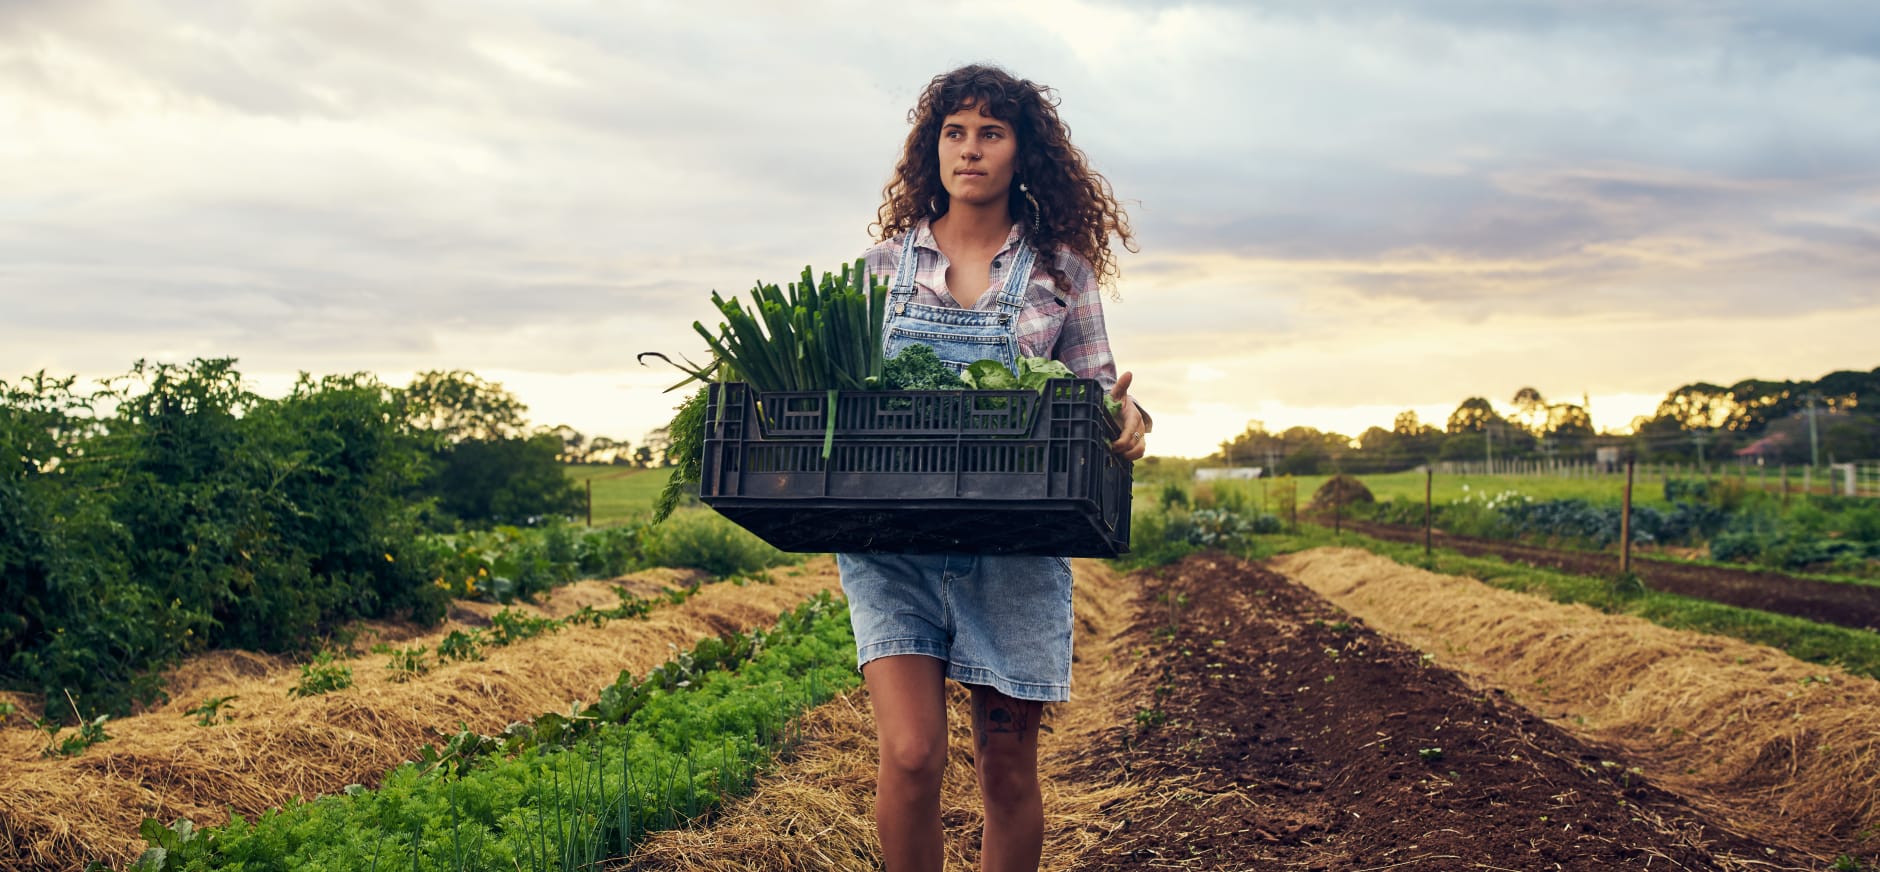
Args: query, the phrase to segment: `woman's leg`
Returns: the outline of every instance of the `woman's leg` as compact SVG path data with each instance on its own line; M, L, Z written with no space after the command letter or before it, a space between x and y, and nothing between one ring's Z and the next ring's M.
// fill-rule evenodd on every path
M1038 732L1043 703L1012 698L987 686L971 686L975 765L985 809L980 868L986 872L1035 872L1040 862L1043 836L1043 808L1037 768Z
M887 872L936 872L942 868L943 856L940 798L941 779L947 752L944 661L921 655L897 655L874 659L862 667L879 731L880 757L875 814Z

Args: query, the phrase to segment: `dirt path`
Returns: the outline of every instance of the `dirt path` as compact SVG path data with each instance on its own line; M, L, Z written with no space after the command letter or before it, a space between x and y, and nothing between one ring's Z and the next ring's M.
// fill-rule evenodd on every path
M769 572L775 583L708 584L684 603L656 608L647 618L610 621L599 627L580 625L487 651L483 661L448 663L406 682L392 682L381 655L368 655L351 662L355 684L348 689L306 699L287 696L298 672L271 657L252 661L253 674L223 675L221 666L199 664L189 694L160 709L107 723L112 738L73 758L39 759L43 736L15 729L0 736L0 869L81 869L92 859L127 864L144 846L136 831L142 819L187 817L201 826L225 823L230 809L250 817L299 796L336 792L352 782L371 786L389 770L461 724L488 735L511 723L590 698L625 669L641 674L705 637L764 625L817 591L837 588L834 560L824 557ZM607 606L617 601L606 583L585 583L557 591L544 611L561 615L588 601ZM234 721L203 728L181 711L201 695L237 695ZM671 578L662 570L625 581L655 587ZM433 642L453 626L410 637ZM473 624L480 612L473 608L455 615Z
M1880 631L1880 586L1820 581L1763 571L1732 569L1634 557L1633 569L1651 589L1854 628ZM1617 574L1617 555L1546 548L1524 544L1474 538L1435 532L1432 537L1434 545L1472 556L1492 555L1527 564L1598 577ZM1342 524L1353 531L1392 541L1422 543L1422 529L1347 520Z
M1399 564L1363 550L1324 548L1276 558L1271 566L1395 638L1434 655L1435 663L1459 670L1474 687L1503 691L1572 734L1625 749L1628 760L1657 782L1754 836L1802 847L1822 856L1880 857L1880 725L1880 682L1737 640L1664 628L1630 616L1609 615L1581 605L1565 605Z
M1542 870L1815 868L1807 857L1731 833L1662 788L1613 750L1583 743L1494 693L1484 693L1278 574L1216 553L1140 575L1139 615L1129 639L1146 651L1137 706L1161 712L1161 723L1134 730L1088 755L1074 775L1094 780L1116 774L1168 784L1168 789L1108 809L1124 825L1077 864L1090 869Z

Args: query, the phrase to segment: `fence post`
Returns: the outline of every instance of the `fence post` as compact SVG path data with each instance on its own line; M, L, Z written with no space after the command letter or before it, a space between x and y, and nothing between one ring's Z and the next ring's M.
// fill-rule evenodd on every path
M592 520L593 512L592 478L585 479L586 497L586 526L591 528L594 525Z
M1433 476L1433 470L1426 466L1425 514L1424 521L1424 542L1426 559L1430 557L1431 551L1432 505L1431 499Z
M1621 524L1621 533L1622 547L1620 572L1622 576L1630 573L1631 557L1631 514L1634 471L1634 461L1628 457L1626 468L1626 482L1624 491Z

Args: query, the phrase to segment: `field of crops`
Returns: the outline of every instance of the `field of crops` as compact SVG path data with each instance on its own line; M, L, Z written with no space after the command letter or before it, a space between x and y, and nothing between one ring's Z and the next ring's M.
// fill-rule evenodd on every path
M1799 622L1810 646L1790 653L1736 639L1737 626L1685 627L1633 599L1602 601L1574 592L1611 590L1607 579L1555 572L1557 588L1439 548L1440 573L1414 567L1411 553L1322 547L1336 537L1310 522L1296 535L1191 490L1177 506L1140 491L1134 561L1077 561L1075 700L1049 709L1042 747L1048 817L1045 868L1596 869L1872 869L1880 859L1879 683L1852 662L1877 633ZM658 570L546 587L531 605L458 598L441 627L364 624L350 654L311 663L227 650L198 656L170 673L170 700L104 724L108 737L62 753L16 716L1 731L0 867L79 870L95 860L118 869L872 869L878 864L870 812L875 761L868 701L857 683L832 561L817 558L756 574ZM945 783L949 861L962 869L977 865L978 810L962 694L954 690L954 744ZM494 568L514 574L531 547L469 537L455 543L471 584ZM613 480L628 511L652 492L634 472ZM678 530L707 514L681 511Z

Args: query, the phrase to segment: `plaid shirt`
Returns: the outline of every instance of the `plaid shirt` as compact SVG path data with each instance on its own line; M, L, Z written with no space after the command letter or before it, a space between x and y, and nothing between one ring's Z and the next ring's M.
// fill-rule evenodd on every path
M1106 332L1102 303L1094 269L1084 257L1061 247L1052 253L1039 252L1029 280L1025 305L1014 328L1021 355L1059 360L1079 377L1096 379L1106 391L1115 386L1116 370ZM938 247L925 219L915 226L916 271L913 303L941 308L962 308L946 288L945 274L950 262ZM1019 227L1015 224L991 265L989 289L976 300L975 311L994 310L1021 235ZM863 256L870 274L892 281L900 262L903 236L897 235L868 249ZM1060 292L1048 268L1052 265L1065 272L1071 285L1069 292Z

